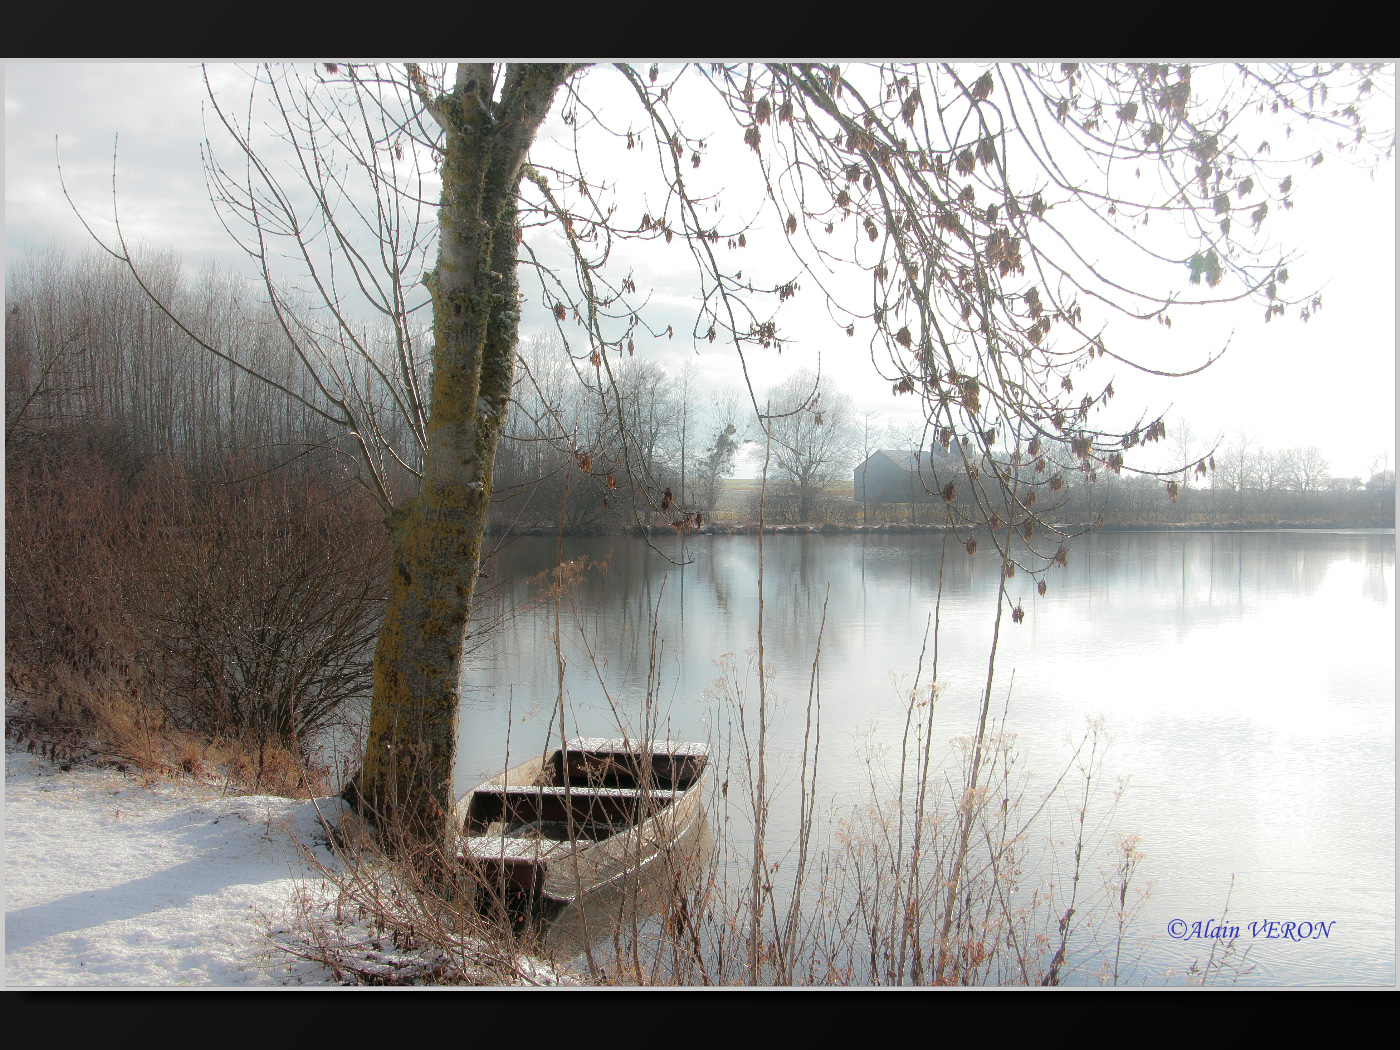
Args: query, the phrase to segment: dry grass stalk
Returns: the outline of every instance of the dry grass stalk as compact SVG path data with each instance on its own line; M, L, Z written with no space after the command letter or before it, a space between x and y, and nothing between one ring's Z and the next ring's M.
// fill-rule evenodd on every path
M323 865L313 851L303 845L303 854L322 886L304 885L294 902L291 921L274 927L268 935L275 950L326 968L340 984L380 986L415 985L539 985L565 983L572 979L526 954L530 940L512 935L503 924L492 922L477 908L476 881L458 865L444 859L427 866L396 861L381 845L394 831L380 827L371 832L355 814L346 812L334 825L323 817L323 825L337 861L333 866ZM446 884L436 874L446 869L458 870L458 880Z

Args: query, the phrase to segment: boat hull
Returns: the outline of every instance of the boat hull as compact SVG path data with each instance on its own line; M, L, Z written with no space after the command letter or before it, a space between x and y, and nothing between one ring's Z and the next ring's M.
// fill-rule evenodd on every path
M652 749L623 741L584 739L522 763L466 794L453 813L460 832L460 855L474 878L478 907L505 914L516 927L532 924L565 940L586 942L614 911L656 903L693 881L709 838L702 804L709 756L703 745L661 745Z

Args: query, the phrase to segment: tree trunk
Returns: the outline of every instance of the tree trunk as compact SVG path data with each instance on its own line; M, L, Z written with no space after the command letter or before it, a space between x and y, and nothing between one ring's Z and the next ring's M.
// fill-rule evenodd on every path
M500 103L492 107L490 65L460 66L452 94L423 101L445 131L438 266L424 279L433 300L434 342L426 456L419 493L396 509L387 520L394 548L390 590L374 660L374 689L365 762L346 794L376 823L389 845L431 858L455 855L450 825L459 712L461 659L491 495L493 458L506 417L518 337L519 299L516 274L518 185L525 154L571 66L510 65Z

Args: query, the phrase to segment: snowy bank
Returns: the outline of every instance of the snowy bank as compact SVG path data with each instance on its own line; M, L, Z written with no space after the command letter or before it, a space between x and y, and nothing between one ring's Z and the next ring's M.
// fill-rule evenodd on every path
M330 887L312 875L296 843L305 844L330 871L336 868L315 805L332 821L342 812L340 800L303 801L269 796L224 796L217 786L194 781L143 786L136 778L111 769L75 766L66 771L54 762L7 747L5 775L5 986L163 987L331 983L330 975L271 948L268 929L284 921L297 890L330 893Z
M346 811L340 799L298 800L272 796L226 795L217 784L192 780L143 785L137 778L111 769L77 765L67 768L7 745L5 775L5 986L10 987L120 987L332 985L338 983L331 970L279 950L273 942L294 943L307 914L320 915L318 939L359 946L361 960L404 979L426 971L421 960L395 950L380 933L329 905L337 892L306 859L302 846L330 873L341 871L317 809L333 825ZM569 983L533 960L519 960L518 974L528 984Z

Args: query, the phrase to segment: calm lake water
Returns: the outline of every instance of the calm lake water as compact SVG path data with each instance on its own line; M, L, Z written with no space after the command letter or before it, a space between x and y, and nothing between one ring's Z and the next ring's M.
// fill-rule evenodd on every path
M1021 625L1004 616L993 693L1037 786L1047 789L1063 769L1089 717L1104 716L1113 740L1096 811L1107 811L1117 776L1132 778L1088 871L1107 866L1114 832L1139 834L1143 877L1155 884L1134 933L1151 939L1135 978L1153 985L1209 953L1209 942L1176 938L1173 923L1218 920L1235 877L1228 913L1254 968L1241 984L1392 984L1394 980L1395 532L1301 530L1218 533L1100 533L1073 542L1068 567L1051 571L1043 598L1024 575L1009 580L1008 591L1026 610ZM778 760L799 761L813 661L826 605L820 665L822 755L819 794L837 810L868 798L867 746L899 745L912 680L939 589L940 537L925 535L764 537L765 655L775 672L776 724L772 737ZM759 551L757 536L660 538L610 538L565 540L564 557L599 561L561 610L568 735L616 735L619 717L638 728L650 678L664 733L673 739L707 739L723 720L720 702L707 694L727 653L742 664L757 642ZM542 750L559 691L553 602L538 603L540 584L518 582L556 564L556 540L520 537L489 566L508 620L484 636L465 669L458 793L502 769L508 746L511 763ZM992 637L999 561L951 544L943 575L935 740L972 734ZM1324 938L1293 942L1280 936L1287 922L1331 923ZM775 804L773 838L792 835L791 790Z

